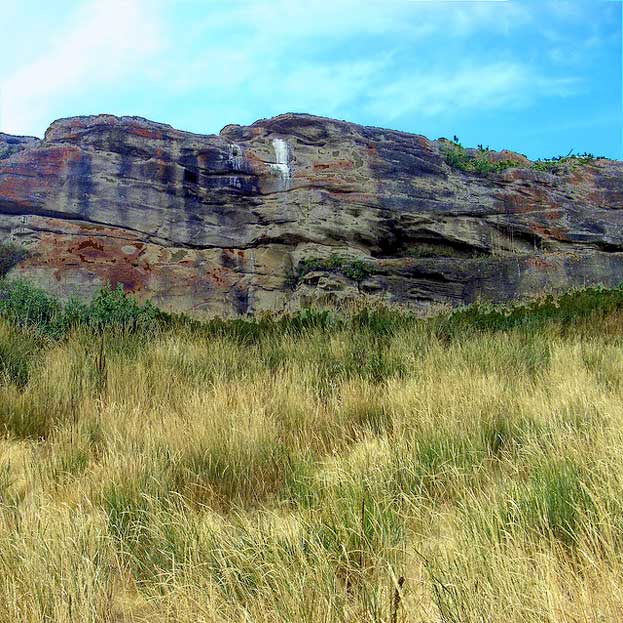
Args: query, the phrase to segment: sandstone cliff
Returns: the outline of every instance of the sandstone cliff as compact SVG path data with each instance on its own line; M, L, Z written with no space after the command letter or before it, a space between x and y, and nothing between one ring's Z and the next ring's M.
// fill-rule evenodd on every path
M227 125L218 136L197 136L139 118L99 116L66 119L52 123L43 140L0 135L0 239L28 247L29 255L10 271L10 276L25 276L58 296L88 296L104 282L123 283L126 289L167 309L232 315L265 310L291 309L313 302L338 301L365 295L414 306L482 300L500 301L553 289L599 283L612 286L623 281L623 162L602 160L536 171L526 159L510 153L487 154L491 161L514 158L519 166L492 173L472 173L448 165L444 156L445 141L430 141L424 137L306 115L286 114L247 126Z

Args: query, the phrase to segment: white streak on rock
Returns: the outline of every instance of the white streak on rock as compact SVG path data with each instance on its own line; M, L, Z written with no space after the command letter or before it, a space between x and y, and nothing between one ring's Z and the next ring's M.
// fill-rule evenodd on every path
M228 163L234 171L242 171L244 166L244 157L242 148L237 143L230 143L228 147ZM243 183L239 176L233 175L223 179L227 186L238 189L242 189Z
M243 159L242 150L240 146L234 143L229 145L229 160L234 170L241 170L243 163Z
M290 179L289 152L289 144L283 139L279 139L277 138L272 141L275 154L275 163L271 164L271 168L276 172L278 172L281 178L285 180Z
M239 177L233 176L225 178L227 179L228 186L239 189L242 189L243 186L242 181Z

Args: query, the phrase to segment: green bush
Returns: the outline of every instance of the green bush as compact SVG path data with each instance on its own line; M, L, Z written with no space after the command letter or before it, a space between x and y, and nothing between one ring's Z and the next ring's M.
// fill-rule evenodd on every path
M84 303L72 298L64 305L40 289L23 280L10 280L2 279L0 283L0 315L18 326L33 327L43 333L56 336L64 334L70 329L82 326L99 331L109 328L126 332L142 331L155 328L168 322L170 317L149 302L142 304L125 293L121 284L114 288L107 285L100 289L89 303Z
M457 310L437 319L442 330L450 333L463 332L467 330L509 330L517 328L535 329L554 321L566 326L571 326L583 319L600 316L623 310L623 283L617 287L608 289L598 286L569 291L561 295L549 294L540 298L524 302L518 302L508 305L497 305L477 303Z
M43 291L22 280L15 280L9 281L0 279L0 316L4 317L18 326L27 327L47 328L54 325L62 311L62 305Z
M487 158L487 154L490 150L479 145L478 155L469 154L465 148L458 142L442 145L442 153L447 164L452 167L464 171L484 175L491 173L497 173L509 168L518 167L523 163L513 160L505 160L496 162L492 162Z
M554 323L564 330L623 310L623 284L615 288L591 287L569 291L561 295L548 294L539 298L505 305L476 303L427 319L407 310L381 306L367 307L351 313L307 308L288 314L265 314L247 318L197 320L186 315L165 313L149 302L141 304L121 288L102 287L88 304L71 298L64 304L24 280L0 280L0 316L16 327L33 329L38 333L57 338L74 329L83 327L98 332L110 330L139 335L153 330L176 327L200 336L233 338L242 343L252 343L279 335L299 335L310 331L333 332L350 327L355 331L379 338L391 337L398 331L419 324L443 340L477 332L503 331L519 329L533 330ZM359 278L368 268L357 274L359 267L355 264L353 278Z
M604 157L596 157L592 154L586 152L582 154L572 154L564 156L556 156L556 157L540 159L532 164L532 168L535 170L557 173L566 170L576 168L577 166L590 165L596 160Z
M376 272L372 264L359 258L350 259L336 254L332 254L327 258L306 258L299 263L298 267L297 282L306 274L313 271L321 271L340 272L345 276L359 283Z
M142 304L138 303L135 299L124 292L123 286L119 284L116 288L112 288L108 285L100 289L86 308L86 315L88 324L99 329L110 326L119 327L123 329L133 331L154 328L163 314L149 301Z
M479 145L476 155L471 154L456 140L451 143L447 142L442 145L441 149L445 162L452 167L467 172L483 175L491 173L498 173L508 168L519 167L523 164L513 160L504 160L496 162L490 162L486 155L490 150ZM535 170L556 173L579 166L592 164L596 160L604 157L597 157L590 153L579 154L569 154L562 156L540 159L532 163L529 167Z

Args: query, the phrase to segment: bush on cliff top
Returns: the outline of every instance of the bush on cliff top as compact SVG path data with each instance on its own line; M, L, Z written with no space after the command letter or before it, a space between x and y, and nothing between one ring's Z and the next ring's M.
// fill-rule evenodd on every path
M451 167L467 172L483 175L490 173L498 173L509 168L515 168L523 166L521 162L513 160L507 160L492 162L487 158L487 153L491 151L479 144L476 155L471 154L456 140L452 142L446 142L441 148L445 161ZM592 164L595 160L604 158L586 152L581 154L570 154L540 159L531 164L530 169L555 173L579 166Z
M520 162L513 160L506 160L495 162L491 162L487 157L487 153L491 150L479 146L477 155L470 155L464 147L458 142L443 145L442 152L446 163L452 167L464 171L484 175L488 173L497 173L507 169L521 166Z
M588 165L599 159L604 159L604 157L597 157L590 153L585 153L581 154L569 154L565 156L557 156L550 158L539 159L532 164L531 168L535 170L545 171L554 173L562 171L566 168L574 168L581 165Z

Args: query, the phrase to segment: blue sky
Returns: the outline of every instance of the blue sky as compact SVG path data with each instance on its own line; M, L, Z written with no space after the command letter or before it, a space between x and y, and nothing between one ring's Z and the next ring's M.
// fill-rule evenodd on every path
M463 144L515 149L533 158L567 153L570 149L621 158L621 2L596 0L472 1L338 0L63 0L47 1L23 0L3 3L0 30L0 131L41 136L53 119L102 112L143 116L194 132L215 133L228 123L251 124L254 120L286 112L305 112L424 134L431 138L458 135Z

